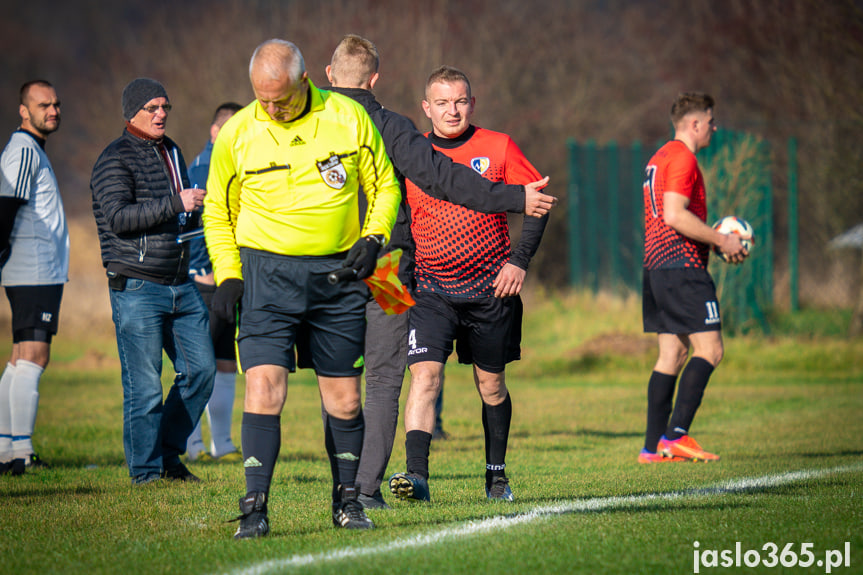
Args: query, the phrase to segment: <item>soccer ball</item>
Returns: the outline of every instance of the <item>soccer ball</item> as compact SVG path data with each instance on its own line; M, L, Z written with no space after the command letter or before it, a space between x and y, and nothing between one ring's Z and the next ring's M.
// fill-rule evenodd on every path
M750 254L754 243L754 234L752 226L745 219L735 216L726 216L717 221L712 227L721 233L726 234L734 233L739 235L743 246ZM723 261L728 262L726 256L714 245L714 251Z

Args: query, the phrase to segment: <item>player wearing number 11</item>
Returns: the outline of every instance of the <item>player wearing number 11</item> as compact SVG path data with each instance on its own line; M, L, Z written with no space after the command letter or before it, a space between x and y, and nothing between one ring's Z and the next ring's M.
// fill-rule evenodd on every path
M716 246L731 262L738 263L748 255L737 236L721 234L706 224L707 208L704 180L695 153L708 146L716 129L713 116L714 99L701 93L681 93L670 110L676 136L655 153L647 165L643 188L645 223L645 248L643 270L643 331L658 333L659 355L648 384L647 426L644 448L638 458L641 463L680 461L710 461L720 459L717 455L704 451L688 433L712 372L722 359L723 347L719 310L715 287L707 268L710 246ZM680 373L680 381L677 399L673 404L674 391ZM693 353L687 364L690 348Z

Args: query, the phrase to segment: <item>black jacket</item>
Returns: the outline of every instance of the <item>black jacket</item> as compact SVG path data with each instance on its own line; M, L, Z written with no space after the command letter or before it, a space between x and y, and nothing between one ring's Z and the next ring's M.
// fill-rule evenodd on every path
M177 244L177 234L200 227L199 213L188 214L185 224L181 225L180 214L184 211L181 197L172 190L170 174L155 141L138 138L125 129L123 135L109 145L102 153L94 166L91 178L92 206L97 225L103 264L107 271L168 285L174 285L188 281L189 249L188 244ZM179 173L184 188L190 187L185 163L181 152L173 141L166 137L161 140L171 158L177 158Z
M384 108L371 92L363 89L331 87L327 89L350 97L362 105L381 134L388 155L396 170L402 189L402 200L397 219L387 250L402 248L404 252L399 273L400 279L412 287L413 254L414 247L410 231L410 215L404 183L406 177L430 196L485 213L523 212L525 205L524 187L520 185L511 185L486 179L467 166L454 162L446 155L434 150L429 141L415 126L409 118ZM527 268L527 261L520 267Z

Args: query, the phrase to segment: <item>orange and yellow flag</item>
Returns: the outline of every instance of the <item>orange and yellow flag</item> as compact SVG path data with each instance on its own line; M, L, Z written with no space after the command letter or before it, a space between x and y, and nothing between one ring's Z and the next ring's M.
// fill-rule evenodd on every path
M373 275L363 280L369 287L374 298L387 315L401 314L415 304L414 300L406 287L402 283L397 276L402 249L395 249L379 258Z

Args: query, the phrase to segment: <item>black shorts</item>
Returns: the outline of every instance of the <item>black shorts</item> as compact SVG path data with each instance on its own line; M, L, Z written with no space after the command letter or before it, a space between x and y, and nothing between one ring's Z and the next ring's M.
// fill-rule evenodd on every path
M408 344L408 365L426 361L445 363L452 352L455 339L459 363L473 364L485 371L492 373L502 373L507 363L520 359L522 304L520 297L467 299L449 297L433 293L421 292L413 295L417 304L410 309Z
M343 378L362 374L365 328L365 306L370 294L364 282L350 281L331 285L327 280L328 274L342 267L344 254L329 256L284 256L242 247L240 251L245 281L237 340L238 358L243 370L260 365L278 365L293 371L296 366L294 344L307 345L311 365L319 376Z
M215 285L195 281L195 285L200 293L209 312L210 332L216 359L221 360L233 361L236 359L235 342L236 329L234 325L218 318L213 311L212 304L213 299L216 289Z
M645 332L667 333L682 335L693 333L721 330L721 321L718 301L714 283L709 273L705 269L691 268L678 268L658 270L643 270L643 327Z
M38 341L50 343L58 328L59 312L64 286L58 285L20 286L6 286L5 291L11 307L12 319L13 343L18 343L22 341Z

